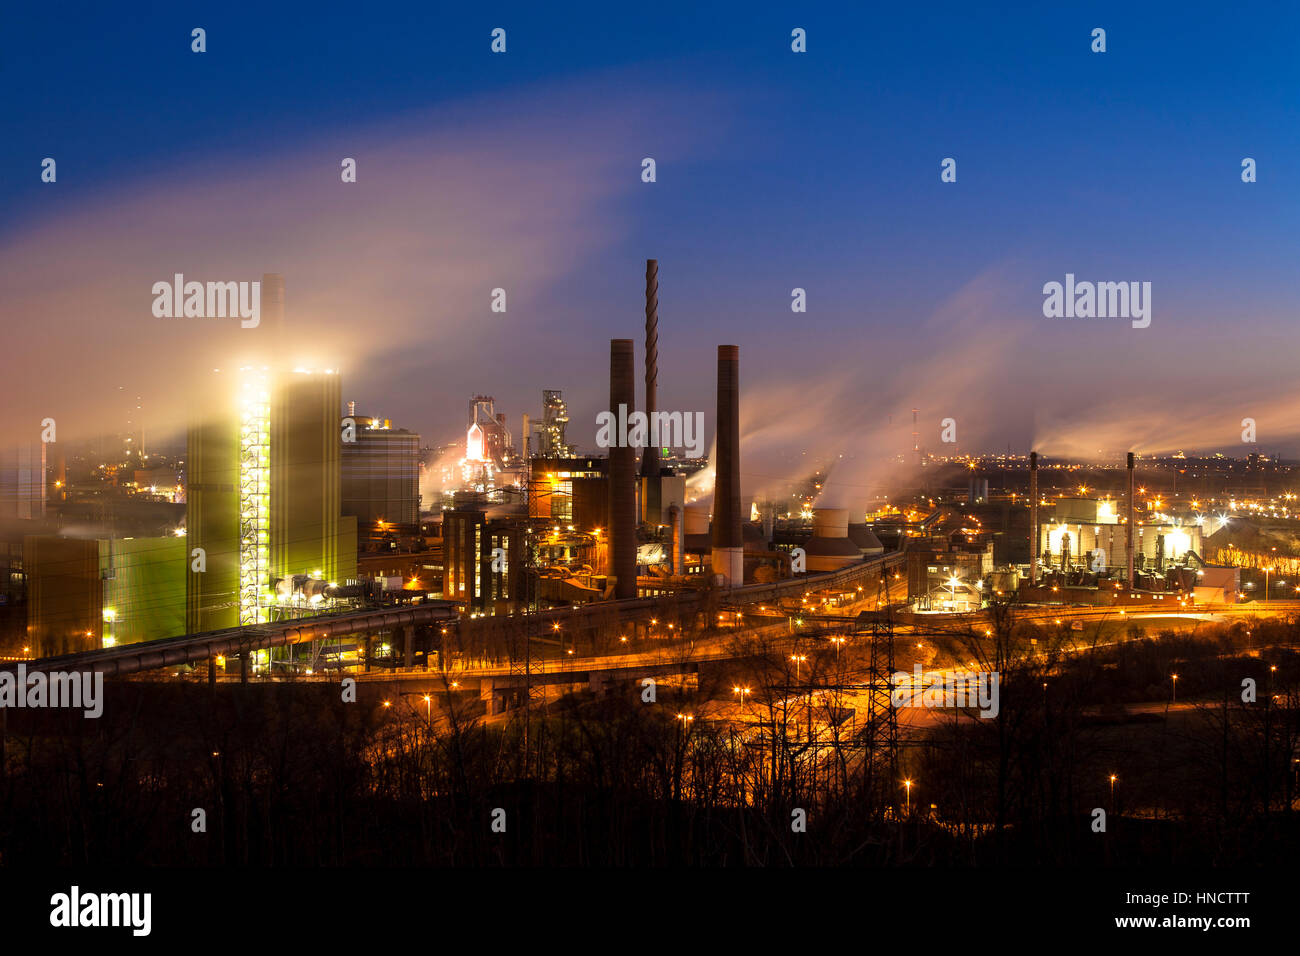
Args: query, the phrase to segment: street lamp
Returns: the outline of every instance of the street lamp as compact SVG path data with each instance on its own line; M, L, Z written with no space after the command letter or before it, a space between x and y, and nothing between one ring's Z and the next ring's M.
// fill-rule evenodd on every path
M743 710L746 696L751 693L750 688L746 687L735 686L733 689L733 694L740 697L741 704Z
M796 662L796 678L799 680L801 664L807 660L806 655L791 655L791 661Z
M1176 683L1178 676L1176 673L1171 675L1172 689L1172 702L1176 703Z
M908 778L904 783L906 794L906 809L908 814L910 815L910 792L912 785L912 781Z
M1109 778L1110 784L1110 794L1111 798L1110 803L1111 804L1110 809L1113 816L1114 811L1114 795L1115 785L1117 778L1116 774L1111 774Z

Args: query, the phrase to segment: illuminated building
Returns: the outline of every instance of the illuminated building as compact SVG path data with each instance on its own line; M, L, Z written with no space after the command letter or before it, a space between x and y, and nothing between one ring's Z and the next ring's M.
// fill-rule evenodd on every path
M931 546L908 546L906 550L907 588L908 600L919 610L939 610L958 611L977 610L986 596L986 587L982 584L993 572L993 547L991 543L984 545L955 545L947 541L931 538Z
M196 559L194 549L202 549L203 571L190 568L187 575L187 630L194 632L316 613L327 606L327 586L356 578L356 518L342 515L341 480L340 382L333 370L280 372L267 367L250 366L231 374L216 372L218 404L189 429L187 460L187 533L192 562Z
M573 458L576 453L575 447L566 443L566 430L569 419L566 403L560 390L543 390L543 421L537 425L537 443L533 448L533 453L548 458Z
M406 430L392 428L390 420L350 415L355 423L355 440L342 445L342 505L344 514L356 517L359 526L367 527L378 523L414 526L419 520L420 435Z
M357 551L355 518L343 516L341 502L340 378L333 370L315 371L299 369L276 382L272 392L270 467L271 575L283 579L302 574L321 581L343 583L356 578L355 561Z
M514 454L511 436L505 422L505 414L495 412L493 397L479 395L471 399L467 435L466 458L471 461L490 463L496 471L500 471Z
M1120 521L1119 509L1114 501L1075 497L1058 499L1055 520L1043 520L1039 529L1041 563L1046 567L1064 567L1085 566L1096 572L1125 566L1127 562L1127 526ZM1155 520L1140 522L1135 530L1134 556L1137 567L1162 569L1167 562L1182 562L1191 554L1202 554L1202 536L1200 525L1182 525L1172 519L1155 516Z
M491 396L478 395L471 400L465 443L465 453L458 463L460 490L478 493L491 493L498 490L498 476L515 458L511 435L506 425L504 413L495 413L494 400Z
M443 512L443 558L444 566L443 599L463 604L466 608L482 613L506 613L525 600L524 529L521 524L507 520L489 519L482 510L457 509Z
M49 535L27 535L23 545L27 574L28 596L28 641L37 655L53 655L175 636L185 631L185 540L176 536L153 538L77 538Z
M603 458L549 458L538 456L530 461L531 484L529 504L529 514L534 517L548 518L563 524L581 522L583 527L596 526L608 527L608 460Z

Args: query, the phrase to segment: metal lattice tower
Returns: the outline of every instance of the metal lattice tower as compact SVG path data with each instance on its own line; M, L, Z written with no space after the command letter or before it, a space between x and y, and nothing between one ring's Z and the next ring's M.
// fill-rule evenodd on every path
M894 637L887 569L883 567L876 612L865 612L858 618L858 633L870 639L868 682L867 722L860 739L865 751L863 764L865 791L872 805L882 807L895 805L898 774L898 735L897 712L892 702L893 676L895 672ZM884 606L882 610L880 590L883 590Z
M530 471L525 480L527 517L519 530L524 536L522 551L522 567L518 570L523 576L522 588L524 604L517 626L510 626L509 665L512 678L523 679L523 695L521 703L523 726L523 743L525 756L528 752L531 726L531 710L534 688L531 677L542 663L541 657L535 657L533 633L540 608L535 548L535 521L531 514L534 495L538 493Z

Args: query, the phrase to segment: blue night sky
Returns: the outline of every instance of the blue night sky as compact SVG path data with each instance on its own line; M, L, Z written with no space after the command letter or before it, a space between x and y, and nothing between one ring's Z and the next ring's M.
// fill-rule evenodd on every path
M574 439L591 446L611 337L641 338L644 258L661 260L661 405L712 414L712 346L740 344L747 461L760 470L764 454L894 454L911 441L893 428L917 406L935 445L940 417L957 417L961 450L1152 451L1233 447L1243 415L1257 418L1264 450L1300 451L1293 387L1300 182L1300 21L1294 4L1041 4L1010 12L983 5L663 4L374 5L10 5L0 29L0 237L7 327L19 345L1 368L93 431L94 385L81 405L42 384L87 380L80 340L97 356L104 389L142 380L163 426L190 369L240 346L239 332L161 328L148 311L150 283L183 270L201 279L286 274L290 324L318 323L322 362L338 355L348 396L437 442L457 433L470 394L493 393L513 428L551 386L570 396ZM1083 279L1153 283L1152 327L1136 331L1123 319L1045 319L1041 286L1069 272ZM510 290L507 315L487 311L489 288ZM339 183L341 156L358 158L358 183ZM491 28L507 29L508 53L489 53ZM658 182L640 183L641 157L657 158ZM208 53L190 53L189 30L206 28ZM58 183L40 183L40 160L57 158ZM790 290L807 288L808 313L790 313ZM943 157L958 160L957 183L939 182ZM808 53L790 52L791 28L807 30ZM1107 29L1107 53L1090 52L1092 28ZM1241 182L1241 159L1257 160L1259 182Z

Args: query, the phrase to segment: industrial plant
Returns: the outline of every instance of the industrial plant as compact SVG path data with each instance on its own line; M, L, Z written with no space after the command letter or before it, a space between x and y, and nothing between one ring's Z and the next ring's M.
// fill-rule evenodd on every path
M14 5L3 20L6 108L0 227L6 412L0 419L0 884L5 928L97 942L154 935L165 945L262 941L369 947L411 928L435 948L454 930L497 949L570 926L585 943L645 949L687 927L697 948L745 945L751 923L859 929L869 950L1032 944L1188 928L1228 949L1257 924L1286 939L1285 875L1300 850L1300 430L1287 350L1294 336L1294 31L1283 11L1025 8L619 6L578 12L528 6L388 5L372 12L233 3L176 10Z
M888 596L918 614L972 614L1009 599L1023 606L1194 607L1238 602L1255 587L1221 545L1237 520L1183 493L1150 491L1136 481L1137 458L1129 452L1122 468L1092 468L1091 486L1042 488L1040 456L945 462L925 452L918 441L916 408L900 483L869 512L826 505L822 470L805 474L785 501L757 495L742 482L740 348L716 347L714 446L708 460L690 460L674 448L626 443L583 457L568 436L569 412L560 389L542 389L541 416L522 415L518 442L490 394L470 397L462 439L434 452L421 448L420 435L342 403L342 375L335 369L288 368L266 350L263 363L213 370L202 392L216 398L194 413L183 458L172 465L182 510L126 536L110 530L140 494L100 507L100 531L60 533L58 514L72 515L91 485L37 462L61 447L42 444L8 458L12 515L27 525L14 605L27 608L26 627L7 638L14 651L65 653L414 601L438 602L464 617L522 617L597 604L766 585L861 567L895 553L905 566L905 582ZM609 341L608 407L655 418L667 403L659 388L659 263L651 258L645 268L643 350L629 337ZM269 337L284 327L284 280L267 274ZM311 669L311 661L280 660L267 648L252 663L253 673ZM360 666L359 643L346 639L325 656L336 666ZM132 462L128 435L124 464L104 455L102 467L120 470Z

